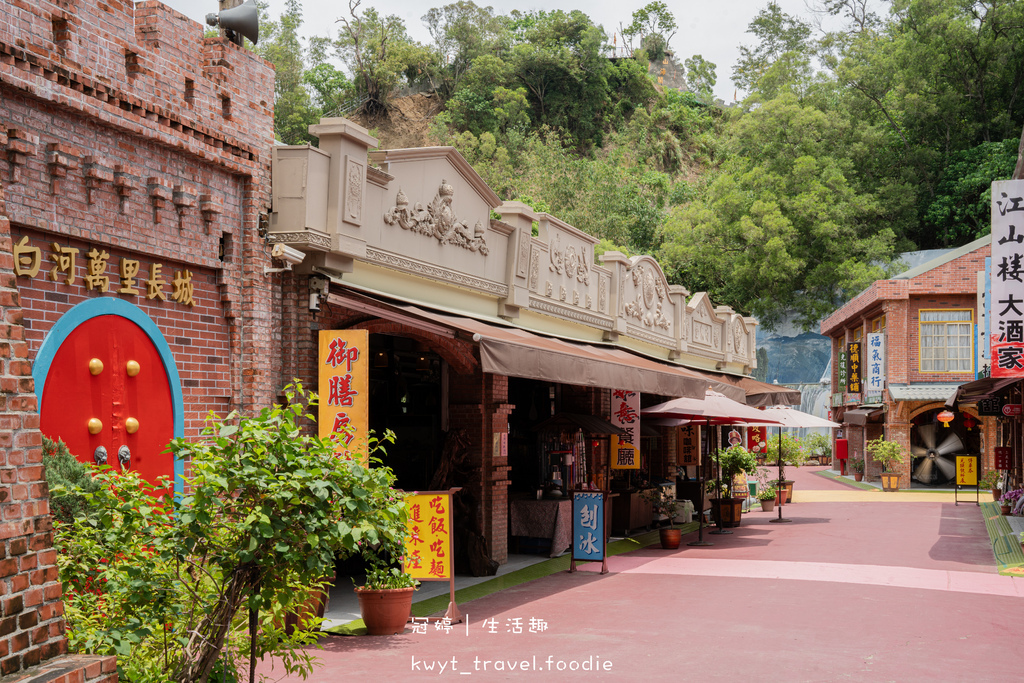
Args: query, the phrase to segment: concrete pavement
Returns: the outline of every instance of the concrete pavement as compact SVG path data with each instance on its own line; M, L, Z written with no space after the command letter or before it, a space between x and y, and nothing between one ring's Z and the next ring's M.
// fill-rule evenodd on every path
M321 667L308 681L335 681L374 677L383 680L424 680L441 676L469 676L481 679L652 681L672 680L859 681L987 681L1012 677L1023 619L1024 580L998 575L978 507L918 498L907 500L866 492L872 499L798 502L782 510L792 524L770 524L776 513L749 512L732 535L707 537L716 545L665 551L656 546L608 559L611 573L601 576L591 565L574 574L561 572L460 605L469 620L446 631L430 626L391 637L324 637ZM841 494L847 488L803 468L792 474L798 491ZM278 678L266 662L259 671Z

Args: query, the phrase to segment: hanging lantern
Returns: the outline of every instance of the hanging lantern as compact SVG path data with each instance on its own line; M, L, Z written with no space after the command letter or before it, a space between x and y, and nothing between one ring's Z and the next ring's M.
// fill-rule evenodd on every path
M963 424L969 432L971 429L979 424L978 420L968 413L961 413L963 420Z
M949 410L944 410L936 416L938 421L943 423L944 427L948 428L950 426L949 423L955 418L955 414Z

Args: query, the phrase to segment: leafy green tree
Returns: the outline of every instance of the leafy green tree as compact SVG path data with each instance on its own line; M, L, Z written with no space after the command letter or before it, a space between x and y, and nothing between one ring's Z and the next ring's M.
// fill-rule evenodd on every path
M877 198L859 190L847 175L852 175L851 164L840 152L852 143L849 122L803 105L790 93L770 101L737 120L728 145L733 156L724 164L724 171L710 186L705 198L670 212L659 257L670 279L693 290L708 290L714 299L754 313L769 330L786 314L793 311L807 330L853 293L885 274L883 266L891 260L895 236L889 228L879 228Z
M738 87L748 91L755 90L760 79L767 71L769 67L787 53L808 53L811 48L809 41L811 34L811 27L805 22L798 18L783 12L776 3L770 2L767 7L759 12L749 25L747 32L753 34L759 41L755 47L739 46L740 58L733 70L733 81Z
M691 91L695 92L704 102L711 102L713 98L713 88L717 81L715 64L706 60L700 55L694 55L684 61L686 72L687 83Z
M663 58L671 40L678 27L673 15L664 2L656 0L633 12L631 23L622 29L621 34L632 52L634 39L639 49L643 50L648 58L653 61L659 61Z
M284 11L278 20L271 20L263 7L260 11L260 40L254 49L258 54L272 63L275 69L275 105L274 114L275 136L285 144L298 144L312 140L308 133L308 126L315 123L319 116L304 85L304 70L303 49L297 32L302 23L302 8L299 0L288 0Z
M422 18L434 42L439 59L431 75L435 88L444 100L456 92L463 78L477 58L485 56L496 56L502 51L508 40L504 22L496 15L491 7L481 8L469 0L461 0L443 7L430 9Z

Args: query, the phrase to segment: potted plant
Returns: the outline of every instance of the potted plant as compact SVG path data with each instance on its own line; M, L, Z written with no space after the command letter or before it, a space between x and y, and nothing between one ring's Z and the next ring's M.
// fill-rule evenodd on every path
M984 474L979 481L979 488L991 490L994 502L1000 500L1000 490L999 486L1001 477L997 470L990 470Z
M681 503L665 488L659 487L643 491L641 497L650 504L655 515L668 517L668 526L659 529L659 538L663 549L677 549L681 541L681 530L675 524L675 518Z
M763 511L768 512L772 512L774 508L777 495L777 490L774 484L762 489L759 485L756 496L760 503Z
M720 480L722 484L722 490L719 497L712 499L712 516L723 527L740 527L743 499L730 497L729 486L735 476L743 473L756 474L757 466L755 456L742 446L737 445L724 450L720 450L717 455Z
M858 482L862 481L864 470L864 460L859 459L849 461L850 467L853 472L854 480Z
M1022 495L1024 495L1024 490L1020 489L1006 491L999 500L1001 510L1002 515L1009 515L1018 502Z
M355 588L359 603L361 616L366 627L368 635L390 635L402 633L411 614L412 597L419 583L407 573L396 567L385 564L378 564L367 571L364 584Z
M780 436L772 437L767 440L768 446L768 454L767 463L776 465L779 461L780 449L783 465L801 467L806 460L806 456L802 449L800 441L785 434ZM785 494L785 500L779 499L783 503L791 503L794 480L786 479L783 482L784 488L780 489L780 494Z
M895 466L903 463L906 456L906 452L902 445L894 441L887 441L882 437L867 442L865 449L882 467L881 480L883 491L897 491L899 487L900 474L894 470Z

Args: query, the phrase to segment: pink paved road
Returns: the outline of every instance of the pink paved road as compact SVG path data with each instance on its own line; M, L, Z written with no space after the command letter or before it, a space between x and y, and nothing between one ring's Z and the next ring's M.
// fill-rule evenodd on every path
M321 667L310 680L426 680L440 676L478 679L652 681L760 680L767 681L989 681L1014 679L1024 616L1024 581L997 575L979 510L971 504L881 503L804 503L783 509L791 524L768 524L769 513L749 512L733 535L708 537L716 544L709 548L681 547L677 552L652 548L609 559L611 574L602 576L592 571L556 574L462 605L470 620L446 633L431 626L426 633L386 637L324 638ZM531 619L543 621L547 630L530 633ZM814 477L796 485L819 485ZM821 486L843 485L821 479Z

